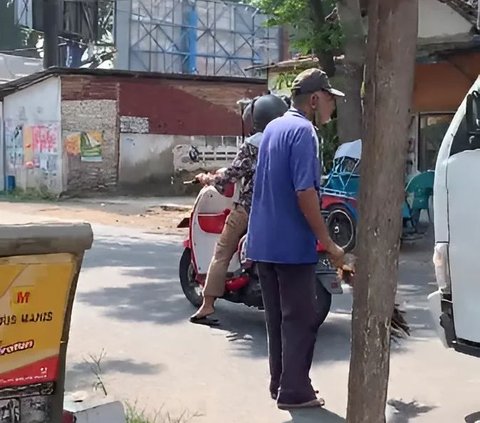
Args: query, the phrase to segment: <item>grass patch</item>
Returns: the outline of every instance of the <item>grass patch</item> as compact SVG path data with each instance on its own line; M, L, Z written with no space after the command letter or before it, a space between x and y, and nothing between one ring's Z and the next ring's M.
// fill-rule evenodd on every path
M152 415L148 415L144 410L139 410L136 405L132 405L127 403L125 404L126 418L127 423L187 423L196 417L199 417L199 414L191 414L184 412L179 416L173 416L169 413L165 412L161 409L157 411Z
M6 201L15 202L26 202L49 201L54 201L58 200L58 196L51 193L46 188L35 189L29 188L25 190L17 188L11 192L6 193L1 195L0 198Z

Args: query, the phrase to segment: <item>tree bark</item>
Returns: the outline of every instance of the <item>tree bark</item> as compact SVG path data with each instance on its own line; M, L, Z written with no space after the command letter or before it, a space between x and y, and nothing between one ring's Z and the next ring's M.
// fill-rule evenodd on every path
M362 111L361 88L364 78L365 50L365 31L363 25L359 0L338 0L337 5L340 20L345 37L345 56L343 66L343 71L336 80L340 89L344 91L346 95L344 101L337 101L338 126L338 136L341 143L355 140L362 137Z
M367 55L365 111L365 131L362 164L362 183L360 189L359 210L360 214L357 276L354 293L352 328L352 352L350 364L347 423L384 423L389 373L390 345L390 329L396 291L401 227L401 207L404 196L404 168L407 149L409 114L413 90L418 14L418 0L370 0L368 12L369 24Z

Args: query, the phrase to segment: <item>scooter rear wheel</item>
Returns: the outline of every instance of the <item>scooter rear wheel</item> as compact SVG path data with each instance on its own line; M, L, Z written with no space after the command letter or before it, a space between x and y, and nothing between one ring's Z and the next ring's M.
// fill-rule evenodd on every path
M192 259L191 252L190 248L186 248L183 253L180 261L179 270L179 274L181 286L185 296L191 304L197 308L202 304L203 298L202 292L202 288L196 281L196 275L194 267L192 263Z

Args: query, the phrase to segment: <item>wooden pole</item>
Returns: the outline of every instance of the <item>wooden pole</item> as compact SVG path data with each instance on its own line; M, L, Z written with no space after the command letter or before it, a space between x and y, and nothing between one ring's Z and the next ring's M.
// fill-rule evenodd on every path
M366 91L364 121L364 136L359 205L360 220L359 225L357 275L354 292L352 331L352 352L350 364L347 423L384 423L389 373L391 320L396 292L401 227L401 210L404 199L404 169L408 143L408 127L413 88L418 20L418 0L370 0L368 14L369 23L366 68Z

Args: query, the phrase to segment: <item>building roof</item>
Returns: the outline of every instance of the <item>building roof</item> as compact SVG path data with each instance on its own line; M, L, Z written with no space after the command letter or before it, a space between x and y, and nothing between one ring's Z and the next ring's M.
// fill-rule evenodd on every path
M0 53L0 85L31 74L43 70L43 65L41 59L19 56Z
M221 82L260 84L266 85L266 80L263 78L250 78L240 77L218 76L193 75L187 74L171 74L109 69L69 68L59 68L53 67L0 85L0 99L14 92L22 89L54 76L71 76L69 75L108 77L112 77L122 79L137 79L141 78L148 79L185 80Z
M286 60L274 63L258 65L248 67L243 70L255 70L260 71L275 68L275 69L286 68L306 67L313 66L318 66L318 58L313 55L308 55L304 56L298 56L291 59Z
M479 30L480 30L477 26L478 4L478 0L438 0L447 4L458 13L466 19Z

